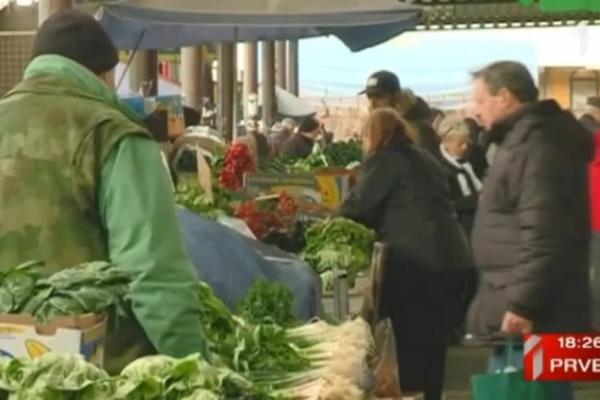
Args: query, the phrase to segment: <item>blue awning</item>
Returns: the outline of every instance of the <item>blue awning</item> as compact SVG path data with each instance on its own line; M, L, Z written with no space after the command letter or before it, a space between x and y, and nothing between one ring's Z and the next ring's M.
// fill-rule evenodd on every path
M234 42L295 39L332 35L336 36L353 51L359 51L386 41L416 26L422 16L420 7L393 0L207 0L125 0L97 5L96 16L120 49L156 49L189 46L217 42Z

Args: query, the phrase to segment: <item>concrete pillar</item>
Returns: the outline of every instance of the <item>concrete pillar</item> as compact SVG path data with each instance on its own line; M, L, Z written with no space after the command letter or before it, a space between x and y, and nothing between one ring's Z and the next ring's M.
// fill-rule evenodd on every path
M274 124L276 115L275 82L275 47L273 42L263 42L262 45L262 119L265 129L269 128Z
M202 105L202 86L203 82L202 78L204 73L203 48L201 47L185 47L181 49L181 79L182 91L184 98L184 104L197 110L200 110Z
M235 57L235 44L231 43L220 43L218 51L218 76L217 125L218 129L229 142L233 139L234 123L234 106L235 96L234 94L236 78Z
M73 0L39 0L38 9L38 24L40 25L51 15L59 11L66 9L72 8L73 4Z
M298 97L299 91L299 48L297 40L290 40L288 43L288 49L287 47L288 54L287 61L288 65L287 76L287 90Z
M286 52L287 50L286 41L277 41L275 44L275 63L276 81L276 85L284 89L287 89L287 61L286 63L287 56Z
M255 94L258 95L258 50L257 43L253 42L244 44L244 62L243 93L244 120L248 121L250 117L249 111L249 99L251 94Z

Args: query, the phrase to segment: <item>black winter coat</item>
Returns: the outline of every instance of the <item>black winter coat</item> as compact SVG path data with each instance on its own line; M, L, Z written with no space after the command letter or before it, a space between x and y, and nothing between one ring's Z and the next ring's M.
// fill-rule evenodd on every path
M399 265L409 265L416 270L431 272L469 268L471 261L466 237L458 223L456 213L450 200L447 183L440 166L436 159L426 151L413 145L398 141L389 144L383 149L366 160L363 166L357 183L341 209L341 215L357 221L375 230L380 240L387 243L390 249L390 261Z
M457 161L451 162L443 153L439 146L437 156L449 186L451 199L456 211L458 215L458 219L465 233L469 237L472 230L480 192L483 175L473 164L469 162L475 179L463 168L458 167L461 163Z
M470 310L468 330L477 336L489 338L498 334L504 313L509 311L532 320L535 332L577 332L589 329L590 308L589 289L589 238L590 234L587 165L593 154L591 136L570 113L563 111L555 101L544 101L528 105L495 126L489 134L491 140L499 146L484 185L477 212L472 240L476 265L481 269L481 286Z

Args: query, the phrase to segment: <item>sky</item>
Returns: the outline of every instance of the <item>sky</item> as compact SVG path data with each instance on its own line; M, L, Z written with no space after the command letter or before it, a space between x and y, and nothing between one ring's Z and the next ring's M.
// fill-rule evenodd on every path
M386 43L358 53L352 53L336 38L307 39L300 42L300 77L301 95L330 97L354 95L361 90L369 74L379 69L388 69L398 74L403 85L423 94L432 94L468 90L470 83L469 73L495 61L509 59L523 62L537 77L537 68L544 66L570 66L577 65L595 67L600 66L600 28L595 27L579 26L580 27L523 29L428 32L412 32L404 34Z
M353 97L362 89L369 75L377 70L388 69L398 74L403 87L409 87L419 95L432 96L444 93L463 93L471 89L470 73L494 61L510 59L523 62L537 79L537 68L553 66L579 66L600 69L600 27L577 26L565 28L552 28L419 32L406 33L378 46L353 54L336 38L323 38L300 40L300 95L306 97ZM180 89L162 80L159 85L161 95L177 93ZM243 47L238 47L238 68L243 66ZM126 92L128 85L124 84L121 90Z

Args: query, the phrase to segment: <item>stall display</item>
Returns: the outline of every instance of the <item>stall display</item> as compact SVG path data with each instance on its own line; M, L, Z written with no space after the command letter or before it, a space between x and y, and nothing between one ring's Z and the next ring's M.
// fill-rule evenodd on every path
M323 168L344 168L351 167L350 169L356 165L361 163L363 159L363 154L362 143L357 140L350 140L346 142L336 142L329 145L323 149L319 149L308 157L303 159L296 159L282 158L276 159L270 164L269 169L278 172L294 173L305 172L311 172Z
M209 356L192 355L179 360L159 355L135 360L116 377L109 377L106 373L86 362L78 355L47 353L33 360L0 358L0 399L52 398L58 400L72 399L75 394L81 399L145 399L214 399L247 398L258 400L307 400L362 399L372 382L370 361L374 347L369 325L361 319L348 321L338 326L318 322L291 328L286 328L270 322L254 324L231 312L215 295L208 284L198 282L198 297L204 331L209 347ZM247 301L243 309L257 310L257 305ZM288 315L291 304L287 302L287 308L280 305L279 310ZM256 286L262 291L263 283Z
M183 181L177 185L175 196L176 203L196 213L212 220L217 220L221 217L226 216L233 216L234 210L232 203L233 199L231 194L228 190L217 187L213 187L212 199L211 201L199 185Z

